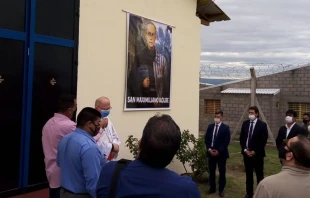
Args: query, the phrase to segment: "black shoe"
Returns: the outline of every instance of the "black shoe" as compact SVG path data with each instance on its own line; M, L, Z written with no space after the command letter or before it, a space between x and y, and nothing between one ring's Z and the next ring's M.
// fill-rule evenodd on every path
M208 194L212 194L216 192L216 191L217 190L209 189Z
M224 197L224 191L220 191L219 194L220 197Z

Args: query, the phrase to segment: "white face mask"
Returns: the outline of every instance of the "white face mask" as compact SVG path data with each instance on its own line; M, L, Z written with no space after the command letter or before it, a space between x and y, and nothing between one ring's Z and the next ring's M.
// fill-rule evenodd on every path
M256 116L254 115L249 115L249 119L252 121L256 119Z
M292 123L293 122L293 118L290 116L286 116L285 120L287 124L288 123Z
M308 130L310 133L310 125L308 125Z
M219 124L221 120L218 118L214 118L214 122L217 124Z

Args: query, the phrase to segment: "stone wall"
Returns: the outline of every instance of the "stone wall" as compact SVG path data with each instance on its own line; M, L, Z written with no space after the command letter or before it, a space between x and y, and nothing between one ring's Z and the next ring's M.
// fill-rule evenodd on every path
M266 118L271 130L275 137L277 135L279 127L284 124L285 113L288 108L288 102L303 102L310 103L310 85L309 81L310 77L310 66L306 67L257 78L257 88L273 88L280 89L280 93L276 95L257 95L257 99ZM213 123L213 115L209 115L205 114L204 99L210 99L221 100L221 107L224 112L224 117L225 121L230 127L232 132L234 131L244 111L250 100L250 94L221 94L220 92L228 88L250 88L250 80L245 80L220 86L211 87L200 91L200 106L199 127L200 131L206 131L208 124ZM243 119L243 120L247 119L247 114ZM237 131L240 131L239 127Z

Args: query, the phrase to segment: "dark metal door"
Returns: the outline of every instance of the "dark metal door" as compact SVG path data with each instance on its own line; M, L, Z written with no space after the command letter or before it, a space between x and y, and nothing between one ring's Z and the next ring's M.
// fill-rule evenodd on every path
M22 109L23 87L23 68L24 62L23 58L24 54L24 42L22 41L0 38L0 61L1 59L0 68L0 126L2 143L0 145L1 158L0 169L0 192L16 188L18 188L19 182L20 147L20 141L22 125Z
M42 129L47 120L50 119L57 110L57 102L58 98L61 93L76 93L76 78L77 70L76 43L77 37L78 5L75 0L66 0L68 1L58 0L49 1L43 0L36 0L35 17L35 30L33 62L33 71L32 102L30 147L29 170L29 174L28 185L36 185L47 181L45 174L44 158L41 140L42 136Z
M25 1L19 0L0 0L0 28L3 29L0 33L0 129L2 142L0 145L0 154L1 158L0 169L0 192L1 192L19 188L19 172L20 160L21 140L23 100L24 61L25 39L24 41L21 37L25 36Z
M51 1L43 0L0 0L0 119L1 139L8 142L0 145L0 155L4 162L0 162L0 197L7 197L15 193L15 189L34 188L47 185L41 139L43 126L56 111L57 99L61 93L69 93L76 94L77 74L77 49L79 14L79 0L55 0Z
M72 76L72 66L73 48L64 47L52 45L37 43L35 45L34 68L32 111L32 117L30 151L29 176L29 185L38 184L46 181L44 162L44 158L41 141L42 133L42 129L47 120L52 117L55 112L57 112L57 102L58 98L61 93L71 93L73 85L72 84L73 77Z

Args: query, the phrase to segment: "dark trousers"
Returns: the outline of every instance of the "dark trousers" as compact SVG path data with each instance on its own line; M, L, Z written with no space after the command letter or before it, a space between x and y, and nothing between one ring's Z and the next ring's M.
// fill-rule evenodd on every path
M257 183L258 185L260 181L264 179L264 158L262 157L252 156L254 157L249 157L245 155L243 157L245 169L246 171L246 191L248 196L251 197L253 196L253 187L254 183L253 174L253 170L255 170L256 175L257 179Z
M49 198L60 198L60 189L62 188L58 187L60 188L49 188Z
M219 190L220 192L223 191L226 185L226 158L216 157L215 157L211 156L213 157L208 157L209 176L209 178L210 190L216 190L216 165L218 165L219 173Z
M85 193L86 194L76 194L67 190L63 188L61 188L60 195L61 193L61 198L91 198L91 197L90 195Z

